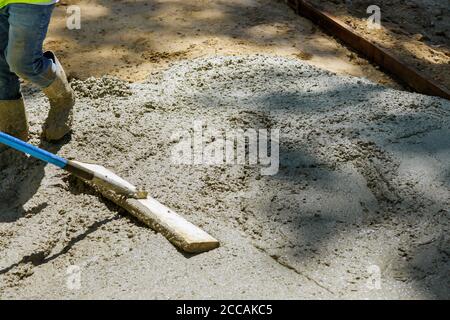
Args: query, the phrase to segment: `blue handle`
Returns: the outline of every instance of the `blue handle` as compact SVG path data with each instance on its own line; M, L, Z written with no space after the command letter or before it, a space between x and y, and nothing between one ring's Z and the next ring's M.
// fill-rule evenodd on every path
M30 155L36 158L46 162L54 165L60 168L65 168L68 162L67 160L51 153L36 147L21 140L0 131L0 142L14 149L19 151Z

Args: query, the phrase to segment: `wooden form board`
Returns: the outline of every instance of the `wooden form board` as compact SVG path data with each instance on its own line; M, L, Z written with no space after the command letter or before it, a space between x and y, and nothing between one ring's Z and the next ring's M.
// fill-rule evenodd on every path
M326 32L342 41L349 46L362 54L371 61L377 64L385 70L392 74L415 90L420 93L442 97L450 100L450 91L433 80L428 78L423 74L414 68L401 61L386 50L360 35L354 30L329 13L317 8L305 0L286 0L287 4L294 9L296 13L305 17L323 28Z
M140 199L128 198L121 196L117 196L114 192L98 188L96 186L86 182L95 188L105 197L121 207L154 230L160 233L164 236L174 245L181 250L188 253L199 253L208 251L216 248L220 246L220 242L201 229L188 221L170 209L151 197L147 197L147 199Z

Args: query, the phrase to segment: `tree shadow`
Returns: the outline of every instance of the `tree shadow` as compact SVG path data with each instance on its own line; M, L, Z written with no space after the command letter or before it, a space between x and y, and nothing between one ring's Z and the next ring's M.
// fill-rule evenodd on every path
M42 181L45 175L45 169L48 164L40 160L35 159L17 151L7 148L0 155L0 179L2 186L0 192L0 223L11 223L28 214L35 214L43 210L47 206L45 203L33 208L27 210L23 207L36 193L41 186ZM69 136L56 143L48 143L42 140L38 147L55 154L66 144L70 141L71 137Z
M144 229L148 229L147 226L136 218L127 214L125 210L108 200L104 198L93 188L83 183L77 178L71 175L64 179L68 182L68 191L75 195L86 194L97 195L102 203L112 212L116 212L118 215L93 222L93 223L85 228L84 231L70 238L66 243L59 251L49 255L49 249L53 249L53 247L44 249L25 256L19 261L8 266L0 270L0 275L4 274L21 265L31 263L34 267L48 263L69 252L76 244L85 239L90 235L105 225L111 222L124 217L139 227ZM34 169L38 176L44 176L44 168L46 164L35 164ZM23 216L25 210L16 210L16 215L8 218L15 218L15 220L8 220L4 221L0 220L0 222L12 222ZM63 143L57 146L45 144L48 151L56 152L62 145ZM39 181L34 181L32 190L38 191L39 186ZM23 198L32 197L32 194L25 194Z
M342 49L337 56L338 47L332 39L324 34L318 34L317 29L311 22L295 15L283 1L264 0L256 2L238 1L219 1L215 2L193 1L115 1L99 0L84 2L69 0L54 11L55 21L52 25L46 46L50 49L57 51L65 65L70 78L99 77L106 74L143 79L152 71L180 59L210 55L226 55L249 51L254 52L274 52L278 48L297 57L303 54L315 56L318 63L324 64L335 70L360 74L365 70L379 78L384 76L366 63L358 64L347 61L341 66L343 60L347 60ZM67 5L80 5L82 9L81 22L81 30L70 30L65 26ZM395 81L384 79L390 83Z
M206 54L204 46L201 52L195 52L197 43L210 43L215 49L207 54L217 54L227 52L227 48L218 48L213 44L216 38L226 45L226 41L232 41L237 46L250 44L255 47L296 45L301 52L311 53L323 60L336 57L336 48L332 48L318 41L308 41L308 37L315 33L318 28L311 23L305 23L306 19L296 17L301 23L292 18L292 10L281 0L269 0L252 3L237 1L206 3L189 1L177 1L163 2L151 0L131 1L120 1L97 0L87 3L82 2L81 30L70 30L62 23L52 27L50 36L55 36L59 40L46 43L52 49L56 49L65 62L70 77L79 78L112 74L125 67L139 72L140 66L145 65L144 69L152 70L148 65L162 62L166 63L184 58L190 53L196 57ZM450 53L449 39L450 35L443 36L433 28L431 22L425 27L417 26L417 20L424 21L434 20L434 7L428 7L421 4L408 10L386 10L386 4L380 0L383 27L390 38L396 39L395 48L390 48L398 57L407 59L407 63L421 71L429 74L438 82L449 88L450 84L447 76L448 64L439 60L433 60L415 52L413 34L428 31L430 39L426 44L432 51L434 46L439 45L438 50ZM367 19L366 7L377 3L372 1L342 1L340 6L336 1L309 0L315 4L319 4L330 12L344 19L347 15L359 19ZM80 5L78 1L68 0L55 11L55 17L62 19L66 16L65 8L69 5ZM443 22L450 16L447 9L443 14ZM303 41L291 42L285 39L296 39ZM423 54L429 55L425 47ZM284 40L279 40L282 34Z
M350 234L365 239L358 233L376 229L398 230L398 244L388 245L385 253L396 257L386 266L393 270L389 276L401 282L408 281L433 298L449 298L450 292L445 280L449 278L448 225L450 200L444 197L450 193L449 184L450 139L447 125L450 114L450 105L443 99L429 107L422 104L430 97L419 96L402 99L400 107L389 103L390 99L396 99L395 93L381 86L362 81L356 85L329 81L323 90L309 90L308 86L293 90L274 85L263 92L253 92L246 96L244 87L239 94L241 107L250 110L240 114L246 119L240 124L243 128L276 128L278 116L287 119L304 119L283 129L291 131L299 127L308 133L297 138L284 136L282 127L280 141L280 169L278 174L266 178L267 191L273 190L275 195L266 194L256 202L253 197L243 203L244 215L257 217L249 220L244 229L252 230L251 235L256 235L270 255L281 261L278 252L282 246L283 263L300 271L313 260L331 264L333 242L342 236ZM199 91L191 90L189 99L204 104L206 108L227 105L229 96L224 95L213 101L211 92L220 88L209 87ZM273 67L269 73L275 74L271 82L289 83L292 77ZM427 234L432 234L438 238L426 244ZM327 83L326 75L313 80ZM366 104L377 98L376 108ZM422 224L429 227L429 233L422 229ZM386 96L386 103L382 102L379 96ZM377 249L373 248L367 251L369 255ZM269 223L256 223L258 219ZM376 236L382 241L382 234ZM427 183L433 191L427 189Z
M307 211L285 212L292 220L292 232L290 236L296 244L307 243L304 251L291 252L297 261L313 256L320 257L321 249L334 239L339 232L346 232L350 229L369 229L373 226L386 224L395 221L402 231L398 252L392 252L399 257L393 261L393 269L400 274L406 272L408 277L400 277L400 281L412 281L436 298L447 299L450 295L449 287L444 283L449 276L448 229L444 228L448 224L449 212L444 209L450 205L444 194L449 191L444 168L436 169L436 175L430 178L443 184L441 188L434 186L434 192L442 192L441 197L434 197L426 189L412 187L399 181L408 180L398 167L390 172L385 172L387 167L397 161L400 167L407 158L424 159L421 165L432 167L427 162L438 154L442 155L441 164L449 163L444 155L449 154L450 140L444 140L434 148L430 147L440 138L434 137L429 139L425 138L435 130L444 134L441 119L426 111L397 114L394 119L388 118L381 109L379 119L365 123L357 130L374 129L374 135L349 136L356 141L350 148L356 148L355 152L346 158L341 158L338 162L324 165L321 159L314 159L314 155L327 153L331 154L336 153L336 148L330 147L335 143L340 143L334 137L335 132L318 129L325 145L312 148L305 145L295 151L282 149L280 156L301 164L312 164L313 168L302 168L296 173L291 170L281 170L280 174L272 178L297 182L301 180L308 184L308 188L328 197L317 200L316 205L302 207ZM423 225L443 225L440 232L435 228L430 228L430 234L437 235L440 240L426 245L420 244L427 235L412 226ZM344 175L335 175L347 165L352 166L356 173L365 178L367 185L361 185L361 181L349 179ZM409 183L435 183L421 176L431 174L421 167L424 172L409 169L409 174L417 173L421 175L412 176ZM359 150L368 141L373 142L375 155L368 155L363 148ZM396 150L396 144L411 138L411 144ZM306 163L302 147L311 150ZM376 155L380 149L388 150L386 155ZM305 192L306 196L314 197L314 192ZM356 129L349 122L350 130ZM341 146L347 152L349 146ZM354 212L360 214L355 216L349 212ZM346 190L343 194L339 198L339 193ZM356 102L349 100L349 105ZM273 209L266 212L272 214Z
M25 256L19 261L4 268L0 270L0 275L5 274L17 267L23 264L31 263L35 267L43 264L48 263L69 252L78 242L83 240L90 235L106 224L117 219L117 217L113 217L109 218L106 218L100 221L97 221L88 226L86 230L82 233L76 236L69 240L65 246L58 252L48 257L48 250L34 252L30 255Z

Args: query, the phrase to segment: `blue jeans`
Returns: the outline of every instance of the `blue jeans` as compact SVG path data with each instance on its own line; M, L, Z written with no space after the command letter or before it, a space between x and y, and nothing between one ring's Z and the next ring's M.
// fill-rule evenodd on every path
M13 100L21 98L19 77L27 80L41 88L46 88L55 80L55 66L52 60L43 56L42 48L47 32L54 5L11 4L0 9L0 100Z

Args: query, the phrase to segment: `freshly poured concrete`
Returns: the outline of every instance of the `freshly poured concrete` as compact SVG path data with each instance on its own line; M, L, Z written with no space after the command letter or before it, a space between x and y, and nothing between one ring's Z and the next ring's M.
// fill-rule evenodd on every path
M129 85L109 78L73 84L79 93L74 131L71 140L58 146L41 144L45 148L70 158L101 163L136 185L145 187L151 195L219 239L221 247L208 253L191 256L179 252L163 237L150 230L72 178L54 168L18 155L0 154L0 298L287 298L450 298L449 228L450 188L450 103L446 100L388 89L363 79L338 76L295 60L265 56L215 57L180 62L162 73L150 75L149 82ZM275 176L261 176L261 166L222 165L218 166L174 164L170 153L178 142L172 133L192 129L195 121L201 121L205 130L280 129L280 169ZM29 107L34 143L39 144L40 128L48 108L43 96L35 90L27 89L25 94Z

